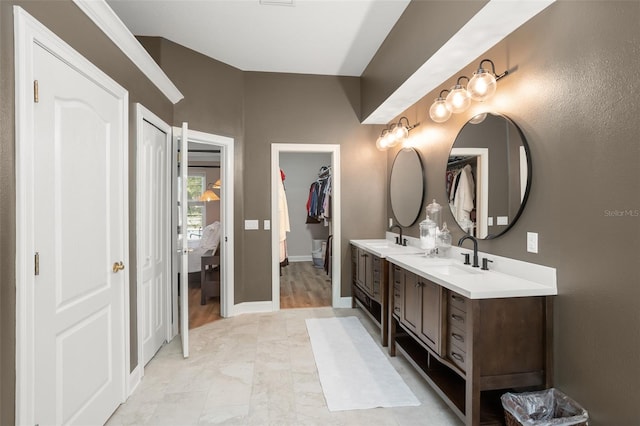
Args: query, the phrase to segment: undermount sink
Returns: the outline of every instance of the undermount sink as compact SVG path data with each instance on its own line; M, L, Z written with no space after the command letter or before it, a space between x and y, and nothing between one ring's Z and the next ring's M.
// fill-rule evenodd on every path
M445 265L431 267L430 271L437 274L448 275L465 275L476 274L481 273L475 269L469 266L462 266L451 264Z

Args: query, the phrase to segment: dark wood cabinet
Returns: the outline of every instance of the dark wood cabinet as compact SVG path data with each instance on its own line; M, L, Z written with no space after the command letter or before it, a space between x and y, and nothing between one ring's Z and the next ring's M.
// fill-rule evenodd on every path
M389 279L394 283L389 290L389 308L392 313L389 319L389 353L394 356L397 350L406 358L467 425L503 424L503 413L499 398L502 392L552 387L552 296L541 296L483 299L470 299L392 264Z
M383 346L387 346L388 342L388 320L389 316L388 293L388 265L387 261L361 248L351 245L352 261L352 305L361 307L374 321L381 328L381 342Z
M394 266L394 308L394 312L402 324L406 328L438 354L442 354L443 350L441 345L442 321L443 312L441 308L443 303L443 292L441 287L417 275Z

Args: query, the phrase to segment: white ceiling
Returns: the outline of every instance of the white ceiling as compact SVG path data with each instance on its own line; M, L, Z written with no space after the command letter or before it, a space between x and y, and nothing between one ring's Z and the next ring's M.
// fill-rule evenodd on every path
M245 71L255 71L331 75L360 76L408 4L410 0L261 0L107 0L107 2L133 34L143 36L157 36L162 37ZM294 3L290 5L267 4L276 2Z

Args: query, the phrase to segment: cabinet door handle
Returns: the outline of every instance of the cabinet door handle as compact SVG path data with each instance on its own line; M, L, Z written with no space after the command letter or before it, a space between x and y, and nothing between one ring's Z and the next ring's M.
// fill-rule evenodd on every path
M464 302L464 298L461 297L454 294L452 294L451 297L452 299L457 301Z
M455 314L451 314L451 318L456 321L464 322L464 318L460 316Z
M464 358L462 356L455 352L452 352L451 355L453 358L461 362L464 362Z
M456 333L453 333L451 334L454 339L459 341L464 342L464 340L463 336Z

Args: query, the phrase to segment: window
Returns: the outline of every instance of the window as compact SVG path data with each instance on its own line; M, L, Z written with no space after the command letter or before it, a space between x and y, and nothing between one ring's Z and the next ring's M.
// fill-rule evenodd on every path
M200 174L195 173L187 177L187 197L188 201L187 212L187 238L191 240L196 239L200 239L202 235L202 231L206 223L206 214L205 203L199 200L206 187L206 178L204 173Z

